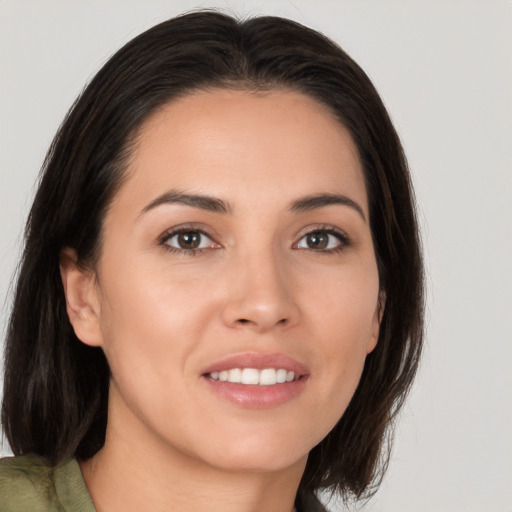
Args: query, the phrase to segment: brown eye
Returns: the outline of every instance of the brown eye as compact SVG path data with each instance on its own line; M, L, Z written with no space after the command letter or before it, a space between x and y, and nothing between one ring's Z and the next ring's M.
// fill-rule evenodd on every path
M327 249L329 242L329 235L324 232L316 231L318 232L313 232L305 236L308 248L313 249Z
M329 252L341 249L348 243L346 236L336 231L325 229L318 229L313 231L312 231L303 236L295 246L295 248Z
M196 232L183 232L177 235L177 243L180 248L187 249L197 249L200 244L202 235Z
M188 230L184 231L180 231L170 235L164 241L165 244L174 249L186 251L194 251L213 247L214 243L210 237L198 230Z

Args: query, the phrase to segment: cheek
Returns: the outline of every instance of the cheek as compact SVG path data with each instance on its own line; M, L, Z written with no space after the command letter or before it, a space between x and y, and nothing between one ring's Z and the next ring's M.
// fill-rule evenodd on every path
M104 287L103 300L105 306L102 310L106 326L110 328L132 331L156 332L161 331L168 337L171 333L178 335L184 329L190 329L193 324L189 318L194 316L198 306L206 305L207 295L200 276L181 275L179 271L170 272L164 265L155 265L151 260L145 263L142 257L140 263L137 259L125 265L121 262L114 268L107 269L108 275L108 281ZM204 297L204 301L199 302L198 297ZM128 267L127 271L123 271L123 266Z
M138 264L136 259L125 265L120 258L115 265L105 266L104 274L109 277L102 287L102 302L101 325L103 337L103 347L112 370L113 376L121 372L126 373L136 371L149 379L160 377L171 378L182 368L187 356L193 349L207 323L210 312L210 305L207 299L208 295L204 294L204 300L197 300L202 294L199 280L169 276L169 271L156 265Z
M164 425L173 425L177 411L188 411L187 392L196 379L190 369L191 356L199 345L210 314L210 306L206 294L204 300L198 301L200 283L183 278L169 277L169 272L154 265L136 265L134 261L130 262L129 271L124 270L122 261L118 259L118 264L109 268L109 280L102 289L102 318L103 348L110 367L115 393L111 393L112 414L126 422L132 413L144 423L150 422L157 431Z
M325 429L323 435L327 434L340 418L351 400L359 382L367 353L373 346L375 336L378 332L375 328L376 313L378 298L378 274L375 266L368 265L363 272L340 272L337 277L323 280L317 279L317 283L324 285L316 287L310 294L309 305L309 327L313 333L314 344L311 348L311 360L315 361L313 374L317 376L318 396L324 398L317 403L318 417L323 417Z
M304 303L308 305L306 311L310 318L311 328L317 328L323 333L319 337L320 343L324 343L324 350L326 354L333 353L343 353L366 354L367 343L375 334L375 323L379 292L379 279L375 262L371 259L368 263L362 262L358 267L348 266L334 272L312 275L315 286L303 285L304 295Z

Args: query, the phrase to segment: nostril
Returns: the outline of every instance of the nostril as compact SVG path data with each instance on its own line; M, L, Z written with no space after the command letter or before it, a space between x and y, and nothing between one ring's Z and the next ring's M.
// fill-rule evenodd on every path
M245 318L241 318L236 321L236 323L244 325L254 323L254 322L250 320ZM276 325L283 325L287 323L287 318L283 318L276 322Z

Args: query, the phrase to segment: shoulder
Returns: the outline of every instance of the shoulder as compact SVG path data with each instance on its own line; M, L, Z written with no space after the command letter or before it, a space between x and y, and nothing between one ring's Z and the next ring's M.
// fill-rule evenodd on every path
M81 475L78 463L73 459L54 466L50 465L43 459L34 455L19 456L0 459L0 512L32 512L79 511L90 512L94 509Z
M12 457L0 459L0 511L5 512L17 511L21 512L26 510L41 511L51 510L53 489L52 482L52 468L42 459L35 456L23 456L21 457Z

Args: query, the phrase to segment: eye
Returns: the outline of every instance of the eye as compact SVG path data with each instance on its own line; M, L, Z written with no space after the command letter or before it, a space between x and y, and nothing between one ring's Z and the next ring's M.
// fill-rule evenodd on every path
M200 251L204 249L219 247L206 233L196 229L183 229L165 235L162 240L162 244L167 246L169 249L188 252Z
M333 229L317 229L305 234L293 248L299 249L303 249L319 251L330 251L334 252L337 250L341 250L344 246L348 244L348 238L344 234Z

